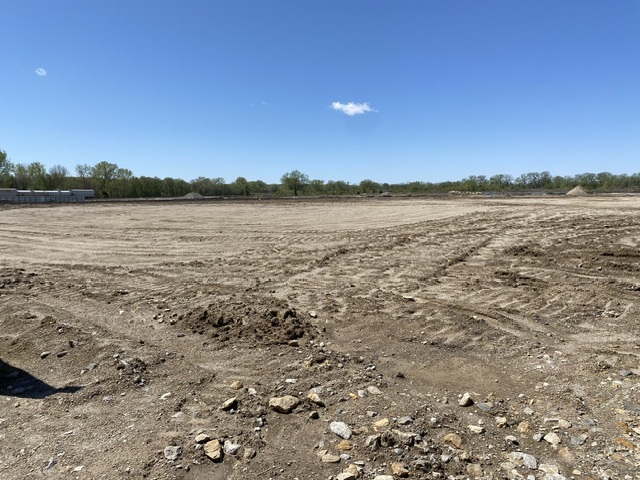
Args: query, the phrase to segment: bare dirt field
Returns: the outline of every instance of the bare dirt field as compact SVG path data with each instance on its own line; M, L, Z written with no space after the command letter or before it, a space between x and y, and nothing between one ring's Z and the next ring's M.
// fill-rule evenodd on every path
M493 197L125 203L0 207L0 478L157 479L466 479L639 479L640 470L640 196L588 197Z

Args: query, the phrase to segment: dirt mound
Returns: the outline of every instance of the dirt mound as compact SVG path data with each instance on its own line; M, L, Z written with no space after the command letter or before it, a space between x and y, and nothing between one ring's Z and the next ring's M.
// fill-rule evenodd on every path
M183 196L183 198L188 199L199 199L204 197L201 194L193 192L192 192Z
M589 194L588 193L582 186L578 185L568 192L565 194L568 196L586 196Z
M296 310L290 307L286 303L276 299L245 299L216 299L207 306L199 306L183 315L181 321L193 333L210 336L223 341L244 339L262 344L285 344L302 338L311 339L315 338L318 330L310 322L299 318Z

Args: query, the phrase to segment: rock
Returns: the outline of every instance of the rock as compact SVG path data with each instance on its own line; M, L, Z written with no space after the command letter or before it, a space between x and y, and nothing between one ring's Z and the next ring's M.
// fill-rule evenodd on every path
M324 463L339 463L341 459L341 457L337 455L327 454L326 454L321 457L321 461Z
M538 468L538 463L536 458L532 455L521 452L511 452L510 457L517 461L521 461L523 465L530 469L535 470Z
M409 476L409 470L403 463L395 462L391 464L391 470L393 475L401 478L405 478Z
M399 418L398 417L397 423L400 425L408 425L412 423L413 422L413 418L409 416L404 416Z
M447 443L452 445L456 448L458 449L462 449L463 444L462 439L460 436L454 433L449 433L445 435L444 435L443 439L442 439L444 443Z
M290 413L299 405L300 401L299 399L291 395L287 395L283 397L274 397L269 400L269 407L275 411L279 413L287 414Z
M52 353L49 351L45 351L41 353L40 356L41 359L44 359L50 355Z
M383 418L373 423L373 425L376 430L381 429L388 427L389 423L390 423L388 418Z
M251 448L245 448L243 454L244 459L247 460L251 459L255 457L257 453L255 449Z
M223 404L221 408L225 411L234 410L236 410L238 405L238 400L236 397L232 397L234 398L227 399Z
M560 428L567 429L568 429L572 427L572 424L568 421L561 419L558 421L558 425Z
M367 388L367 392L372 395L381 395L382 393L382 391L378 388L374 386L368 386Z
M571 462L575 461L575 457L567 447L563 447L558 450L558 455L566 461Z
M510 435L505 436L505 442L515 445L518 445L519 443L518 439L514 436Z
M198 444L203 444L208 442L212 439L209 435L202 433L195 437L195 442Z
M241 447L240 444L235 443L230 440L225 440L223 447L224 453L229 455L233 455L237 454Z
M485 432L485 428L479 425L469 425L468 427L469 429L472 433L481 434Z
M164 450L164 457L168 460L173 461L177 460L180 456L182 452L182 450L180 446L167 446Z
M356 480L358 477L352 472L348 471L344 471L342 472L336 476L336 480Z
M532 430L531 425L528 421L522 421L524 422L520 422L516 428L517 432L520 433L527 433L531 431Z
M324 402L322 401L317 393L309 393L307 397L311 402L318 406L323 407L325 406Z
M391 475L376 475L373 480L394 480L394 477Z
M409 432L405 432L395 429L391 431L391 433L395 441L399 444L405 446L413 446L415 439L418 435L417 433Z
M230 384L230 388L233 390L239 390L243 388L243 384L240 380L236 380Z
M223 448L219 440L211 440L204 445L204 451L205 455L215 462L221 462L223 459Z
M483 472L480 464L471 463L466 466L467 473L470 477L475 478L481 477L483 476Z
M353 449L354 447L354 443L349 440L341 440L335 447L336 450L341 451L348 451Z
M352 435L352 431L346 423L337 421L335 421L330 423L330 430L335 434L344 439L349 439Z
M508 426L508 422L506 417L500 416L496 416L495 419L496 425L501 428L504 428Z
M380 448L381 444L381 436L379 435L372 435L368 436L365 442L365 446L369 447L373 450Z
M343 473L349 473L353 474L356 479L361 477L364 466L364 462L357 462L362 464L362 466L357 465L356 463L352 463L345 469Z
M465 392L458 402L458 405L462 407L468 407L472 405L474 403L469 392Z
M550 432L545 435L544 435L543 439L549 443L555 446L562 442L561 441L560 437L554 432Z
M309 414L309 418L312 419L319 419L320 417L318 412L316 411L311 411Z

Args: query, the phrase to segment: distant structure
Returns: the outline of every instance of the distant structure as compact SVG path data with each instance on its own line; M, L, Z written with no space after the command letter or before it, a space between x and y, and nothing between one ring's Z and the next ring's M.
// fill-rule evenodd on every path
M87 199L94 197L94 190L87 189L53 190L23 190L0 188L0 203L72 203L81 202Z

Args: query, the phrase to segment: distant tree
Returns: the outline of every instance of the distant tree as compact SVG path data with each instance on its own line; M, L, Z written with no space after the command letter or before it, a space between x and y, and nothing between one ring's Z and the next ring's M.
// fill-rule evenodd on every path
M78 164L75 168L76 174L79 180L80 184L80 188L91 188L92 186L91 180L92 174L92 167L86 164Z
M6 152L0 149L0 187L9 187L11 183L12 179L12 175L14 171L14 166L11 161L10 161Z
M284 174L281 178L281 182L284 187L289 190L293 192L294 196L297 196L299 191L301 191L309 182L309 177L297 170L292 170L294 171Z
M29 188L34 189L43 190L47 188L47 174L45 166L39 162L33 162L28 165L27 169L29 177Z
M246 179L246 178L239 176L234 182L237 193L244 196L248 196L250 194L249 183Z
M376 182L372 181L374 180L365 179L360 182L359 187L359 191L362 193L380 193L380 185Z
M28 168L26 165L19 163L14 166L14 184L15 188L20 189L26 189L30 188L30 176Z
M47 179L46 181L48 189L57 189L59 190L65 188L65 181L69 173L67 168L61 165L55 165L50 167L47 174Z
M96 186L97 194L102 197L108 197L109 195L108 188L110 184L115 177L119 167L113 163L102 161L91 168L91 174Z
M310 181L307 188L308 188L308 192L312 195L321 195L325 193L325 189L324 180L315 179Z

